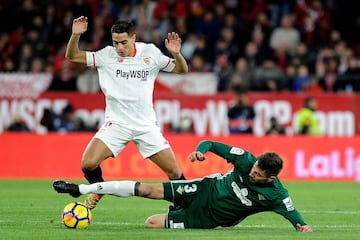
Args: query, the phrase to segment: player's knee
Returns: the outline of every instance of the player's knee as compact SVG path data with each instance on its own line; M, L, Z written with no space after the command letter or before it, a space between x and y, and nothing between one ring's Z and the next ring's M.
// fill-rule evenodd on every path
M170 180L177 180L181 179L182 175L182 173L180 169L171 169L171 170L167 172L167 174Z
M89 171L91 171L97 168L99 165L98 161L94 160L90 158L83 157L82 159L81 166L82 170Z
M171 175L169 175L169 179L172 180L184 180L186 179L184 175L181 171L177 171L175 172Z

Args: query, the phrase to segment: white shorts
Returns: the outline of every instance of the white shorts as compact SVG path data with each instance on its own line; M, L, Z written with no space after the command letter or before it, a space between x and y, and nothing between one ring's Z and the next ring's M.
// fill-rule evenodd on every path
M134 142L136 145L143 158L147 158L167 148L171 148L167 140L166 140L158 126L147 127L140 130L135 130L133 128L115 123L110 122L106 122L96 133L93 138L97 138L104 142L106 146L110 149L115 157L121 152L130 141Z

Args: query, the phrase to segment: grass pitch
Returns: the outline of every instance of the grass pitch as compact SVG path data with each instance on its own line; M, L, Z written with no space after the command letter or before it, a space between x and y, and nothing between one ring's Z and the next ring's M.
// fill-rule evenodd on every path
M94 219L88 229L82 230L68 229L61 224L61 213L64 206L74 200L83 201L85 195L76 200L65 194L58 194L51 188L52 180L0 180L0 239L12 240L39 239L49 240L88 239L104 240L111 239L171 239L175 240L208 239L274 239L278 240L285 239L329 239L358 240L360 236L360 185L356 183L332 183L284 182L285 187L289 190L296 207L300 212L307 223L313 227L314 233L300 233L295 231L289 222L281 216L274 213L262 213L251 216L235 227L229 228L218 228L210 230L184 230L162 229L147 229L142 226L148 216L159 213L166 213L169 204L161 200L152 200L133 197L129 198L119 198L112 196L105 196L101 201L98 207L92 211Z

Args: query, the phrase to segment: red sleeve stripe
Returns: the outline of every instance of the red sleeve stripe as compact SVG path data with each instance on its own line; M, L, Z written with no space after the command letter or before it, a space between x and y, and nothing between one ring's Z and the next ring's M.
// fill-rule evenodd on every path
M161 69L161 70L165 69L170 63L171 61L170 57L168 61L169 62L165 65L166 66Z
M95 54L93 53L92 52L93 64L94 69L96 67L95 60Z

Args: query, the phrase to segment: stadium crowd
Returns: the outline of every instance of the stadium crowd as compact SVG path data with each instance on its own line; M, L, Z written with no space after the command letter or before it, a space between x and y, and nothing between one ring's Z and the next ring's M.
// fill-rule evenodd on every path
M137 39L146 42L153 42L165 51L163 39L168 31L176 31L181 35L183 42L182 50L192 72L215 72L218 77L218 91L229 91L241 88L253 91L271 91L316 92L349 90L360 91L360 70L359 66L360 44L358 33L360 17L356 12L359 1L317 0L273 0L269 1L261 0L224 1L212 0L186 0L182 1L168 0L153 1L149 0L129 0L125 1L107 0L3 0L0 6L0 13L2 25L0 32L0 72L50 72L55 74L49 90L60 90L77 91L86 78L88 73L85 68L72 64L64 58L65 43L70 34L72 21L75 17L83 15L89 18L89 29L80 42L88 50L97 50L112 43L109 29L114 21L121 19L131 19L137 24ZM98 90L95 80L93 89Z

